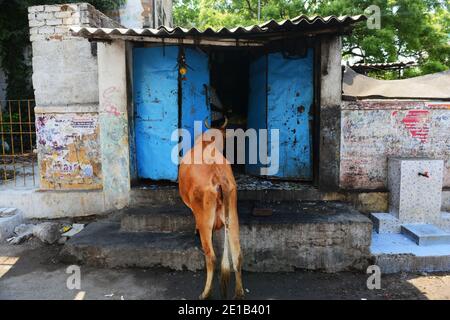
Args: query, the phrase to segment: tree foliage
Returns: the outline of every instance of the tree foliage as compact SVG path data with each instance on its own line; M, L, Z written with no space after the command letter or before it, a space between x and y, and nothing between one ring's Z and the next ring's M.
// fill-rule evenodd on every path
M446 70L450 67L450 0L332 0L328 1L312 0L261 0L261 21L266 21L271 19L280 20L292 18L301 14L313 15L318 14L323 16L334 15L355 15L364 13L367 8L372 5L379 6L381 13L381 29L369 29L365 23L361 23L356 26L352 35L344 37L344 58L368 63L412 60L418 62L418 67L405 72L405 76L413 76ZM175 24L190 27L205 28L233 27L239 25L250 25L258 23L257 17L258 9L258 0L174 0L175 4L174 13ZM396 73L385 72L381 77L395 77Z
M0 0L0 65L7 77L7 99L25 99L33 97L33 91L31 85L31 67L29 57L25 57L30 44L29 38L28 15L28 7L33 5L85 2L89 2L101 11L105 11L117 8L124 0L69 0Z

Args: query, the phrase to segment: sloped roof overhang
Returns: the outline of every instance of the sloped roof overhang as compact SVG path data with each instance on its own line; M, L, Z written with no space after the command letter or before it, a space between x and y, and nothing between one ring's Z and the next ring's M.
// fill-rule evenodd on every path
M295 18L278 22L273 20L257 25L245 27L227 28L223 28L216 30L208 28L203 31L193 28L188 29L180 27L173 28L162 26L156 29L148 28L141 29L131 28L95 28L76 26L71 26L72 35L100 41L105 41L118 39L141 42L154 42L208 45L239 46L261 46L268 42L273 41L291 38L312 36L320 34L342 34L349 33L352 29L355 23L366 20L365 15L351 16L330 16L326 17L316 16L310 17L301 15Z

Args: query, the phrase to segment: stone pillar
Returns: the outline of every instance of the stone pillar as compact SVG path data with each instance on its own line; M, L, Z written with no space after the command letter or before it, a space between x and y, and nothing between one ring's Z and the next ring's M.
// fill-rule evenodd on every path
M333 191L339 188L340 147L341 129L340 115L341 95L342 91L341 86L342 77L341 64L341 52L342 48L341 37L331 35L321 37L321 54L320 77L320 139L319 150L320 154L319 165L319 186L321 190L328 191Z
M103 188L105 200L105 206L108 208L121 208L127 205L129 201L130 181L129 149L128 132L127 97L126 68L126 46L124 41L119 40L109 43L98 43L98 67L99 99L100 103L99 110L101 155L103 175Z
M119 25L87 3L44 5L29 7L28 14L32 47L33 81L36 104L35 108L38 158L40 178L40 188L48 190L90 190L102 188L102 166L100 159L98 112L99 97L98 88L97 49L95 43L82 38L72 36L69 26L74 25L89 27L118 27Z
M443 160L422 159L412 158L390 158L388 162L388 185L390 193L390 213L399 220L402 224L419 223L439 224L441 217L442 191L443 177Z
M450 243L450 233L445 234L438 227L450 232L450 217L449 213L441 212L443 175L444 161L424 158L389 158L388 163L388 185L390 193L389 198L389 213L372 213L371 215L375 228L378 233L403 233L411 237L420 245L428 243L430 244L438 242L442 240L446 243Z

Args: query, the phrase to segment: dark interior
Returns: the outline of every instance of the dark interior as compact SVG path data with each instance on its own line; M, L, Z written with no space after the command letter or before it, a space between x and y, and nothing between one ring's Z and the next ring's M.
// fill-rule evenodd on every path
M238 50L218 50L210 52L210 81L211 85L215 90L222 104L227 111L227 116L229 120L227 128L232 129L242 128L243 130L247 130L247 118L249 87L249 74L250 56L247 52ZM232 166L235 173L245 173L245 165L237 164L235 160ZM235 149L235 158L237 153Z

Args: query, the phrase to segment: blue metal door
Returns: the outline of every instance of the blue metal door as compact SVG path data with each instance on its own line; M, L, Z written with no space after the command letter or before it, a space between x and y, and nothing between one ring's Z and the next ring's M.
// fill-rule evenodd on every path
M182 99L181 124L183 129L187 129L190 133L191 137L191 147L194 142L194 121L200 121L202 125L202 132L206 130L204 123L205 118L210 124L210 107L207 101L207 91L206 86L209 86L210 82L210 77L208 55L199 49L193 48L187 48L184 50L186 65L187 63L187 72L182 78Z
M308 49L307 54L304 58L288 58L279 53L268 54L268 74L267 119L268 129L279 129L279 172L274 176L287 179L293 179L312 180L312 131L310 127L311 119L311 109L313 102L313 49Z
M146 48L133 48L133 78L135 109L136 151L138 177L159 180L167 180L176 181L178 173L178 164L171 161L171 154L173 147L177 145L177 141L171 141L172 132L178 128L178 121L179 117L178 106L178 47L173 46Z
M271 135L270 129L279 129L279 170L272 177L287 179L312 180L312 146L311 109L313 102L313 49L308 49L307 55L303 58L289 58L280 53L269 54L253 62L250 68L250 87L248 121L248 128L265 128L269 129L268 138L268 151L270 156ZM246 165L247 172L253 174L259 174L260 165Z
M247 127L258 130L261 129L267 129L267 105L266 101L267 93L267 56L264 55L251 63L249 73L249 100L248 104ZM247 140L246 151L246 172L255 175L260 175L260 170L262 166L259 157L256 164L248 162L250 158L249 154L250 150ZM257 151L259 155L260 144L258 135Z

